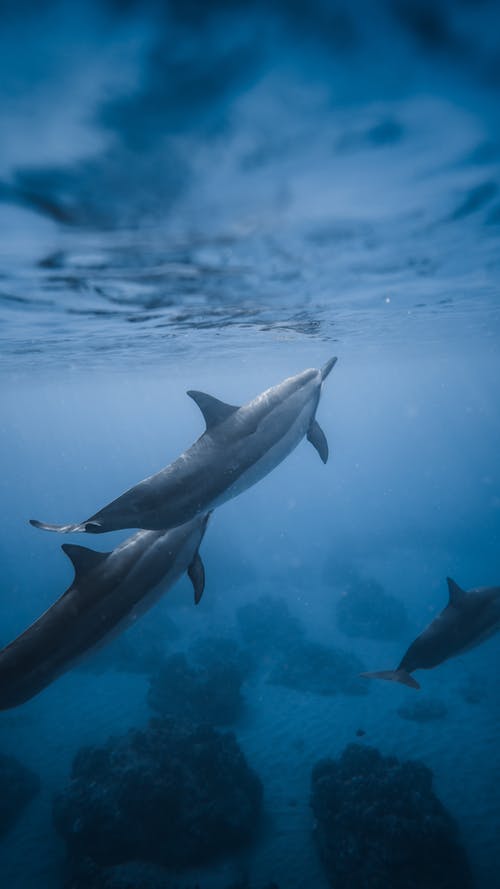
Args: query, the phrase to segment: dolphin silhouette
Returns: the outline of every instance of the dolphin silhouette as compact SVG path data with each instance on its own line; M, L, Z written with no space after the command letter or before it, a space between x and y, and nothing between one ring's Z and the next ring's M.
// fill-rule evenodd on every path
M378 678L401 683L413 688L419 689L420 685L410 674L418 669L431 669L451 658L475 647L496 633L500 628L500 587L476 588L466 592L457 585L451 578L447 578L449 597L449 603L418 637L413 641L396 669L362 674L365 678Z
M103 553L72 544L64 544L62 548L72 562L75 570L74 580L66 592L25 631L0 651L0 710L18 706L33 697L76 663L88 652L118 634L148 609L187 571L193 585L196 604L200 601L204 587L204 569L198 550L206 529L208 518L206 514L170 531L140 531L127 539L111 552Z
M74 532L100 533L128 528L139 528L155 530L173 528L233 498L260 480L279 464L299 443L306 434L325 464L328 458L328 445L324 434L315 417L323 383L338 359L332 358L320 369L308 369L264 392L242 407L230 405L202 392L191 390L186 393L198 404L206 423L206 430L196 442L176 460L159 472L143 480L81 523L56 525L30 520L35 527L63 533Z

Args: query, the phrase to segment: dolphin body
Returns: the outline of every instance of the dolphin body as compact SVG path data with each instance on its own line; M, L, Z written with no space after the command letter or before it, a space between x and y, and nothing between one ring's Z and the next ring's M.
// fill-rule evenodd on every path
M143 480L86 520L76 524L55 525L30 520L32 525L49 531L99 533L129 528L139 528L156 530L173 528L233 498L260 480L288 456L306 434L325 464L328 458L328 446L326 438L315 417L323 383L338 359L332 358L320 369L308 369L264 392L242 407L227 404L207 394L192 390L187 393L198 405L206 421L206 430L196 442L176 460L159 472Z
M73 582L66 592L25 631L0 651L0 710L18 706L36 695L60 675L72 667L88 652L118 634L148 609L187 571L194 587L195 603L199 603L204 587L204 569L198 551L209 518L206 514L170 531L140 531L127 539L111 552L103 553L67 543L61 547L73 563L75 574Z
M478 645L500 630L500 587L480 588L464 591L451 578L447 578L449 597L449 603L415 640L408 649L396 670L391 670L360 674L367 678L378 678L402 683L417 690L421 686L410 674L418 669L430 669L457 655L461 654Z

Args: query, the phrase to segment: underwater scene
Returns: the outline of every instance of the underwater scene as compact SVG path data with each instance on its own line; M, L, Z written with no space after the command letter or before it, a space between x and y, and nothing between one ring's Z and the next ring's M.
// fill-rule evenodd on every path
M493 889L499 886L500 798L499 699L500 557L500 3L495 0L254 0L46 0L4 0L0 5L0 886L23 889Z

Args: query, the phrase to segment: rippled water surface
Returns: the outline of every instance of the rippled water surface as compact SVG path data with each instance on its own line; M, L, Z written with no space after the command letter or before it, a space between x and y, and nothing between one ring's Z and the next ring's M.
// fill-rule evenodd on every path
M449 26L425 33L402 3L395 19L386 12L370 32L361 13L316 11L316 19L297 4L274 13L214 7L198 20L200 10L124 15L53 9L55 29L38 39L36 13L32 13L15 56L12 46L22 26L13 13L5 32L3 124L4 144L0 149L2 230L2 361L9 369L83 362L100 367L131 359L144 363L201 350L218 353L251 346L261 352L324 341L355 344L427 341L464 334L490 338L498 333L499 229L500 225L498 95L486 24L495 4L485 3L479 33L469 33L478 18L465 4Z

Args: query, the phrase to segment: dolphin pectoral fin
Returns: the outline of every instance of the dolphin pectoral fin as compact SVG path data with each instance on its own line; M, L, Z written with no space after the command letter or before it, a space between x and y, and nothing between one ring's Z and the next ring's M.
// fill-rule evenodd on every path
M187 395L195 401L202 413L206 423L206 429L209 430L222 422L239 409L239 406L230 405L206 393L195 390L188 390Z
M71 544L63 544L61 548L71 561L75 571L75 581L86 574L91 570L102 564L111 553L105 552L99 552L82 546Z
M337 361L337 357L333 357L325 363L321 369L321 378L323 382L331 371L335 365Z
M194 599L196 606L200 602L205 586L205 572L203 563L198 552L197 552L188 569L188 575L193 585L194 593Z
M402 669L397 670L390 670L364 673L359 674L364 678L373 678L386 680L400 683L415 689L420 689L419 683L406 671Z
M447 582L449 594L449 605L455 606L459 606L462 601L467 594L466 591L459 587L457 583L451 578L447 577Z
M324 433L319 424L316 420L313 420L310 426L307 434L307 438L317 451L323 463L326 464L329 454L328 442Z

